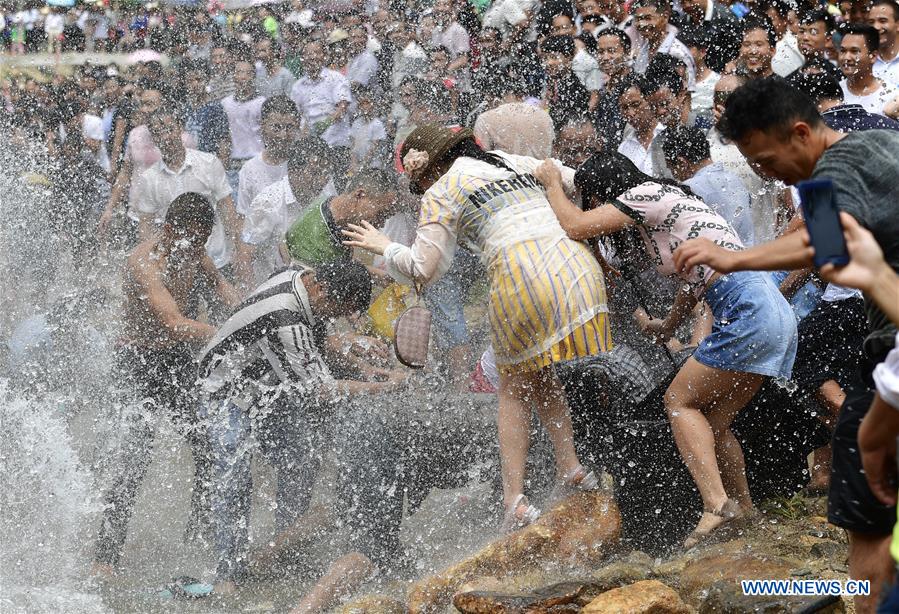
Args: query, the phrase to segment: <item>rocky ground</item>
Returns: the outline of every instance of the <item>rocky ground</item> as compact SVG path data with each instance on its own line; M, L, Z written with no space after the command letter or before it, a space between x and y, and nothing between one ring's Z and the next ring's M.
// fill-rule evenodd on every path
M616 507L605 494L595 499L554 509L547 521L491 544L488 548L433 577L382 595L369 595L347 603L338 610L342 613L464 612L473 614L526 613L685 613L690 612L732 614L746 612L854 612L850 599L828 598L778 598L742 596L738 579L848 579L846 534L825 521L825 499L797 496L788 500L765 502L754 521L718 540L661 560L637 551L625 552L617 541L621 522ZM569 515L587 510L590 523L568 523ZM579 552L571 549L572 541L587 543Z

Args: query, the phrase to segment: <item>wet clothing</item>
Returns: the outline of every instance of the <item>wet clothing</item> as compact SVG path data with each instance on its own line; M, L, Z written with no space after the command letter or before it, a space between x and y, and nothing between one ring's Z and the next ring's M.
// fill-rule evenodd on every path
M722 370L752 373L786 380L791 377L797 342L796 322L792 310L768 274L761 272L745 271L721 276L708 287L704 297L714 316L712 332L702 340L693 355L694 359L706 366Z
M201 352L199 360L202 389L207 401L203 414L208 420L208 438L212 459L214 532L218 557L217 576L219 580L239 580L245 571L252 486L250 467L253 452L258 449L275 469L278 481L276 521L279 531L288 528L306 511L322 454L321 431L315 425L321 421L324 403L318 400L322 389L332 387L334 382L320 352L322 336L314 319L306 290L302 280L303 271L289 269L274 275L254 291L238 308Z
M899 122L886 116L870 112L858 104L840 104L825 111L821 114L824 121L830 128L842 132L848 132L881 129L899 130Z
M599 265L586 245L570 239L561 227L539 183L531 174L540 160L496 152L509 169L466 157L458 158L449 170L423 196L416 239L411 248L393 242L385 249L384 258L389 274L399 281L432 283L450 268L458 242L479 255L486 268L491 288L488 314L491 327L491 338L499 368L532 372L562 361L610 350L612 345L604 281ZM573 170L562 168L568 189L573 187Z
M855 297L837 301L820 300L813 310L798 323L798 346L793 379L804 392L813 393L824 381L835 380L843 388L847 387L858 367L862 354L862 345L866 332L866 324L863 299Z
M286 240L290 254L296 260L312 267L330 261L350 258L352 251L342 244L342 234L335 222L330 210L330 197L308 207L290 227L286 234Z
M189 443L195 464L195 473L188 532L204 527L208 501L207 490L210 478L210 457L207 439L198 424L197 400L194 394L196 375L196 368L190 346L179 345L166 349L150 349L126 345L118 348L115 365L115 380L125 386L124 396L126 401L135 406L124 437L118 470L106 495L104 512L96 547L96 561L116 566L120 559L126 538L127 529L137 494L151 461L157 421L166 414Z

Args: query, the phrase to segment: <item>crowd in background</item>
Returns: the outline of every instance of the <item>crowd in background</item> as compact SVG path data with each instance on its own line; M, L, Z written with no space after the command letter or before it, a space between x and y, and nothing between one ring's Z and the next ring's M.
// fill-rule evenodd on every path
M0 8L0 40L6 53L85 51L130 54L128 61L78 64L73 71L3 73L0 131L44 172L58 208L49 222L71 246L76 267L90 271L100 250L138 248L164 228L184 192L202 195L213 207L206 251L234 307L285 263L328 264L343 253L342 230L379 257L362 260L376 278L396 277L397 250L373 249L359 223L372 220L397 244L414 244L417 200L408 194L410 134L421 140L423 126L443 126L473 136L478 148L541 161L549 157L578 172L571 184L628 214L629 223L583 222L565 208L560 181L546 167L530 167L571 239L616 235L597 244L605 280L633 269L667 307L682 308L674 277L684 260L674 248L697 236L745 253L792 233L802 224L794 179L806 179L819 158L802 158L818 132L797 136L795 167L769 170L790 156L765 150L728 104L734 92L756 92L772 122L800 117L822 135L899 130L899 5L894 0L717 2L713 0L498 0L374 1L364 2L277 3L229 11L213 1L208 7L78 5L75 9ZM763 278L721 277L742 288L756 287L758 314L787 314L778 329L746 328L745 334L788 338L775 365L722 384L757 391L764 377L792 380L811 398L828 429L846 416L847 395L854 402L855 429L870 405L874 387L855 373L866 360L883 359L893 340L871 349L861 291L823 282L810 266L794 267L790 261ZM737 399L724 418L699 404L697 422L679 424L669 398L698 388L715 375L683 367L666 398L675 438L706 505L696 536L753 509L746 486L735 472L730 421L753 397ZM469 236L425 297L433 309L442 365L449 380L465 382L474 369L473 391L497 390L497 360L472 340L465 310L473 280L483 275L474 258L482 247ZM661 342L670 356L696 346L714 368L713 349L701 343L719 314L712 293L662 323L643 312L639 330ZM853 577L887 578L870 558L893 523L866 523L853 494L853 519L834 502L830 519L855 532ZM809 489L832 489L830 455L845 468L848 443L816 451ZM105 521L99 561L115 565L125 538L126 516ZM507 520L525 523L538 512L516 493L506 498ZM618 359L640 344L622 331L613 307L611 321ZM714 260L687 282L721 290ZM459 145L449 137L445 150L420 140L432 163ZM145 468L136 467L120 491L132 498ZM594 477L575 464L569 482L589 488ZM734 462L707 476L704 453ZM702 213L688 233L676 225L683 210ZM665 213L643 209L646 202L671 199ZM873 150L899 155L891 135ZM898 234L886 234L887 259L894 258ZM632 265L648 256L660 277ZM221 575L232 580L234 560L226 558ZM698 442L691 430L708 429L710 440ZM630 305L647 307L638 287ZM665 360L645 352L641 365ZM719 363L718 369L742 372L737 364ZM897 182L887 164L883 181ZM213 328L193 339L210 341ZM891 190L878 182L871 193ZM407 272L416 280L418 261ZM612 350L602 341L595 352Z

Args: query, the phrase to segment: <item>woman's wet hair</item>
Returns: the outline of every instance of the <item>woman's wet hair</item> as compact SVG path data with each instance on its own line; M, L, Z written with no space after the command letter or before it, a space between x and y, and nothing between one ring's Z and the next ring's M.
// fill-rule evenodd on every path
M613 201L629 190L648 182L670 185L677 187L687 195L693 195L689 189L672 180L655 178L640 171L632 161L622 154L617 152L599 152L590 157L576 172L574 180L576 188L580 191L584 199L585 205L590 205L591 201L608 202Z

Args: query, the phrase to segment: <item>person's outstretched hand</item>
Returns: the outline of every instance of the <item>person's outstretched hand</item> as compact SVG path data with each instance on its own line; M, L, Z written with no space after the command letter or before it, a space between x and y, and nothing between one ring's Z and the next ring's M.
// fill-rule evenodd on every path
M545 187L549 187L555 185L561 185L562 181L562 176L560 170L552 160L546 159L534 170L534 175L539 182Z
M343 230L342 233L350 239L343 241L344 245L360 248L379 255L383 255L386 247L392 243L391 239L381 232L367 221L362 221L360 225L348 224L348 229Z
M864 292L869 293L882 275L893 272L885 261L883 253L873 235L859 224L852 216L846 213L839 213L850 258L850 262L844 266L836 266L832 264L823 265L820 270L821 277L827 281L836 284L860 289Z
M720 247L710 240L705 238L697 238L686 241L674 251L674 260L676 271L682 273L688 271L696 266L705 265L720 273L728 273L733 271L734 263L734 256L736 252Z

